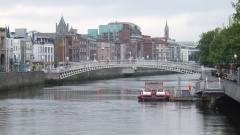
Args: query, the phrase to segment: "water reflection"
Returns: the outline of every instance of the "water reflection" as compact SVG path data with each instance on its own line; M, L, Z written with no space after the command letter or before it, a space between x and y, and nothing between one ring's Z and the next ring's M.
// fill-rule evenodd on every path
M133 78L125 78L109 80L103 80L81 84L70 84L65 86L47 87L37 87L29 89L3 92L0 95L0 134L8 135L29 134L85 134L89 135L104 134L124 134L134 135L157 134L176 135L180 134L187 135L197 135L202 134L206 135L219 134L237 134L236 128L233 128L227 117L218 110L210 110L207 104L200 102L137 102L137 96L144 85L145 80L162 80L165 86L177 85L176 75L165 76L160 76ZM188 80L182 83L186 84L193 82ZM168 81L163 81L166 77Z
M44 94L42 98L50 100L50 99L55 100L91 100L89 101L98 100L117 100L115 99L122 100L136 100L136 96L138 92L139 93L138 91L129 91L123 90L125 91L119 90L94 90L90 91L49 91Z

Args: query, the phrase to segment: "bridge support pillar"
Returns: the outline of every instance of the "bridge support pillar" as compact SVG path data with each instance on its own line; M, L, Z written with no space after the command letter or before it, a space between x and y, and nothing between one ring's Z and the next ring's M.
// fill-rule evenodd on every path
M210 105L211 103L211 108L214 109L216 108L216 98L214 94L212 97L211 95Z

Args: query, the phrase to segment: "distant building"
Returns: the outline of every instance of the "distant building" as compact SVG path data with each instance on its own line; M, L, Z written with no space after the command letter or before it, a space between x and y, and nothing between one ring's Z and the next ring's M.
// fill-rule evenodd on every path
M66 24L64 20L63 15L60 20L59 24L56 23L56 33L59 34L64 35L68 34L69 30L69 24L68 23Z
M0 72L5 72L6 70L6 30L8 30L4 27L0 27Z
M26 65L26 71L32 71L32 67L33 53L33 46L32 37L28 36L27 35L25 42L26 40L26 46L25 51L26 49L26 53L25 57L26 55L25 59L26 63L25 61Z
M77 34L77 29L73 29L71 26L69 33L72 34Z
M140 53L142 51L143 53L143 58L146 59L154 59L155 58L154 55L154 48L153 43L150 36L146 36L144 35L142 36L143 38L143 49L144 50L139 50Z
M27 34L27 29L25 28L17 28L16 30L15 28L15 33L14 37L22 38L26 38Z
M35 37L36 41L34 41L33 49L33 53L34 57L33 62L35 63L34 67L35 65L36 70L40 70L44 68L47 69L55 68L54 67L54 39L49 37L50 36L45 36L45 33L36 33Z
M102 38L108 41L113 41L117 40L122 41L129 41L131 40L131 36L141 36L141 28L135 24L134 23L122 22L113 22L106 25L99 25L99 35L103 37Z
M166 42L169 38L169 28L166 20L166 25L164 31L164 36Z
M88 35L94 37L94 38L98 38L98 29L88 29Z
M199 50L198 48L197 50L197 44L195 42L191 41L184 41L180 42L175 42L178 43L181 49L180 52L181 52L180 56L182 61L197 61L197 56L196 52L200 51Z
M154 47L154 54L153 58L159 61L167 61L167 57L169 57L166 55L170 55L167 53L169 53L169 49L171 49L167 46L166 42L167 43L165 40L161 39L155 39L157 38L153 39L152 39Z

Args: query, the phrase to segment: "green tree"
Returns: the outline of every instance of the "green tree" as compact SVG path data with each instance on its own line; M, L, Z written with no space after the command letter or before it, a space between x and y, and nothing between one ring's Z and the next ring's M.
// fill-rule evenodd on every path
M198 59L200 64L206 66L212 66L214 65L225 64L222 66L229 67L230 64L235 63L235 64L240 62L240 0L237 0L237 2L232 4L236 11L237 12L233 14L233 18L235 22L229 27L221 29L217 28L214 30L209 31L202 34L197 46L199 50L198 55Z
M236 12L237 13L233 13L233 18L235 22L239 22L240 20L240 0L236 0L238 1L236 3L232 2L232 6L235 8Z
M213 32L214 36L212 41L211 42L209 46L209 54L208 58L211 63L213 63L213 65L217 65L221 62L222 58L221 52L222 48L222 37L220 31L221 33L221 29L220 28L216 28Z
M235 61L234 55L238 55L240 55L240 24L238 23L234 23L232 26L226 29L221 32L222 40L222 51L221 55L224 56L225 60L226 63L229 64L233 62L237 62L239 60L239 56L238 56L236 60Z
M200 64L205 66L209 65L207 66L212 66L213 63L211 62L209 58L210 52L210 45L214 38L214 31L209 31L205 33L203 33L200 37L202 38L198 41L198 45L197 47L199 50L198 55L198 59Z

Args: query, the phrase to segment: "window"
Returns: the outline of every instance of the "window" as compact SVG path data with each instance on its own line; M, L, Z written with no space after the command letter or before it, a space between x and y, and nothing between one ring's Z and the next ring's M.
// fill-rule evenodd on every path
M45 53L47 53L47 47L45 47Z
M50 62L50 55L48 55L48 62Z
M51 62L53 62L53 56L51 54Z
M0 48L3 48L4 38L5 37L1 37Z
M53 53L53 48L51 48L51 53Z

